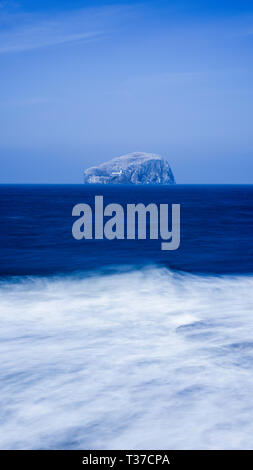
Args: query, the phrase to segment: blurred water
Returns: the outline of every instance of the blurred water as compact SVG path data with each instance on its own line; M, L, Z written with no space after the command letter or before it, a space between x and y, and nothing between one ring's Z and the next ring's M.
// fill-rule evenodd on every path
M253 277L207 277L174 273L164 268L152 267L105 275L92 275L84 277L28 280L11 286L6 283L1 289L1 341L0 345L1 365L1 448L139 448L188 448L251 448L253 428L253 349L252 329Z
M71 209L75 203L92 201L94 194L101 194L101 188L73 187L0 187L2 207L1 256L0 308L1 333L0 340L0 418L1 422L0 449L72 448L193 449L252 448L253 416L253 332L252 219L252 187L199 187L151 188L118 189L104 188L104 197L110 202L173 202L182 204L182 245L176 253L160 252L160 241L106 241L76 242L71 235Z

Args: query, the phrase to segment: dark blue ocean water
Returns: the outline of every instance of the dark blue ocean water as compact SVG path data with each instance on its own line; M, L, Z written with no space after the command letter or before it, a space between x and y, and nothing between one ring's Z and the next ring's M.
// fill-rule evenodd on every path
M0 245L0 424L0 449L252 449L253 421L253 252L252 243L253 215L252 206L253 186L112 186L39 186L0 186L1 218ZM95 195L104 195L104 203L157 203L181 203L181 245L177 251L161 251L161 240L74 240L72 236L72 207L79 203L88 203L93 207Z
M253 186L210 185L144 186L58 185L1 185L0 190L1 207L0 212L1 222L0 245L0 275L46 274L91 270L105 266L116 265L158 263L176 270L204 273L253 273L253 247L252 242L253 220ZM181 247L175 252L160 251L161 241L148 240L87 240L77 241L73 239L71 231L74 219L71 214L73 206L78 203L87 203L94 207L94 195L104 195L104 204L119 202L124 207L129 203L181 203Z

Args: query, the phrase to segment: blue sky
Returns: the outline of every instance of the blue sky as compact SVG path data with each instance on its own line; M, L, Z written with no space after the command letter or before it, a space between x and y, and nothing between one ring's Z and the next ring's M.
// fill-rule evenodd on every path
M142 151L158 153L168 158L178 183L252 183L253 165L253 1L147 1L143 2L123 1L84 1L80 0L0 1L0 183L82 183L82 169L131 151Z

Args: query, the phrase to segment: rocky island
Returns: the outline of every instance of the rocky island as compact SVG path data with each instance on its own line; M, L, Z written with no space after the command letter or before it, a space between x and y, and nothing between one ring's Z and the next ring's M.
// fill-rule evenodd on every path
M149 153L135 152L115 158L109 161L93 167L88 168L84 172L84 183L121 184L175 184L175 180L169 164L167 160L158 155Z

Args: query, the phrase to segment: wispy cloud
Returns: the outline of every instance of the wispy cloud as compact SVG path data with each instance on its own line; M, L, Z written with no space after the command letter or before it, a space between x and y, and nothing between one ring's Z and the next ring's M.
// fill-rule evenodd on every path
M96 9L85 9L64 13L56 14L53 16L48 16L35 14L27 14L17 11L11 11L7 8L0 9L0 28L2 31L0 34L0 54L25 51L46 47L79 42L88 42L103 37L110 32L113 21L117 12L117 8L113 7L103 7Z
M101 31L95 31L79 33L75 33L53 32L49 30L42 31L39 27L36 31L33 27L30 31L29 29L22 31L16 32L15 37L9 38L7 35L0 37L0 53L4 53L19 52L23 51L36 49L45 47L50 46L58 45L80 41L88 41L97 38L104 33Z
M30 97L32 98L14 99L8 100L4 100L0 101L0 107L16 107L31 106L43 104L48 103L49 100L47 98L43 97Z

